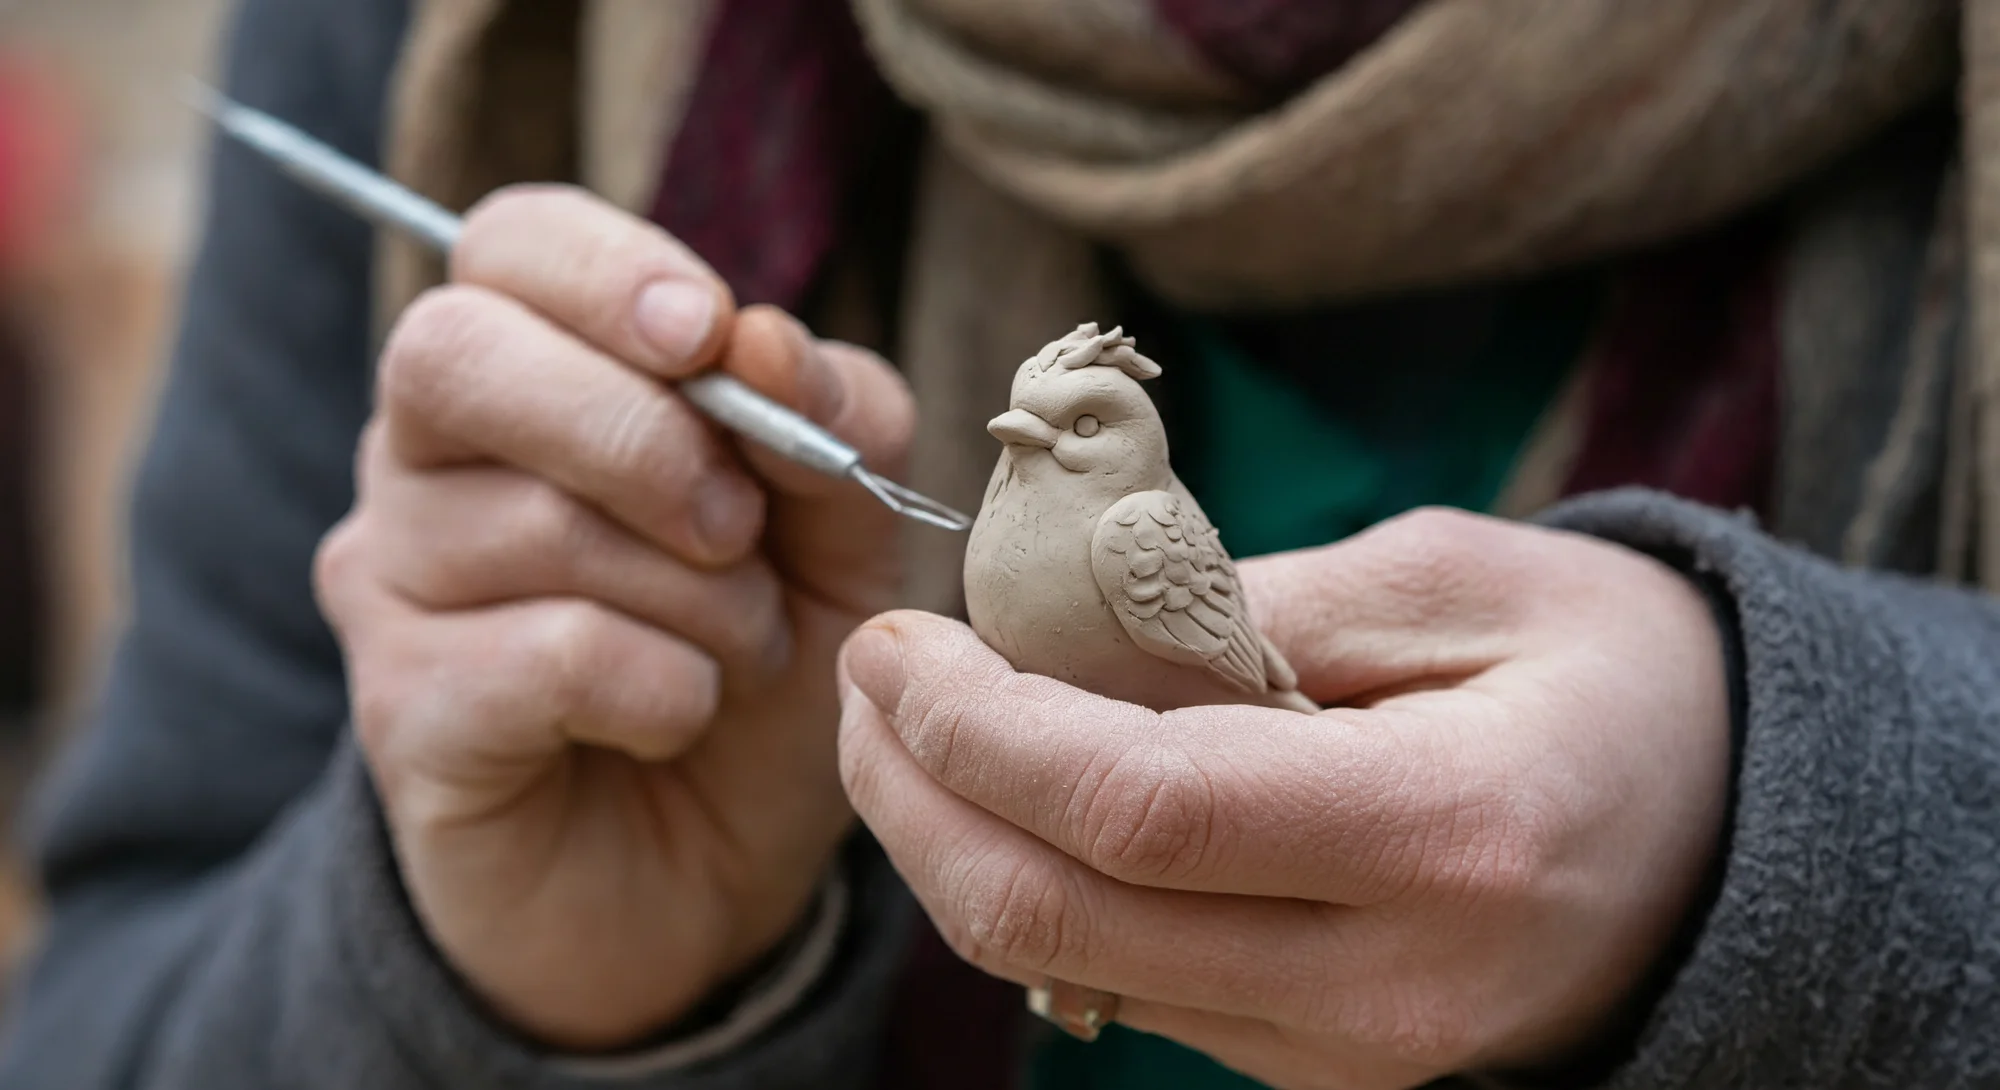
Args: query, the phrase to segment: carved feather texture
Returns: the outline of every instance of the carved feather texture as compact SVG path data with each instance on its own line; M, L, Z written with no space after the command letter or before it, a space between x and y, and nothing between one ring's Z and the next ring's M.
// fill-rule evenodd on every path
M1104 513L1093 538L1092 557L1097 583L1128 634L1148 653L1188 666L1205 666L1227 684L1254 695L1267 691L1265 642L1248 622L1236 571L1215 530L1198 509L1165 491L1146 491L1124 497Z

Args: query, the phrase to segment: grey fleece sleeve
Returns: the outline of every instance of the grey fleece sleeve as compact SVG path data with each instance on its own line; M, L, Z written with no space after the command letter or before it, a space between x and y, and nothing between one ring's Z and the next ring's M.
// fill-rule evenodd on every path
M1747 701L1733 825L1715 900L1627 1060L1606 1085L1622 1090L1797 1087L1943 1089L2000 1086L2000 600L1899 577L1843 570L1771 541L1749 521L1642 491L1593 496L1551 511L1543 521L1619 542L1720 581L1735 601Z
M866 1086L888 977L907 931L911 905L884 862L860 840L849 854L849 918L828 974L785 1018L736 1052L675 1072L585 1074L578 1065L537 1053L484 1017L426 939L403 895L365 767L347 740L342 659L313 602L308 572L316 542L352 502L351 454L369 408L371 233L234 147L220 146L213 160L209 218L155 432L138 477L132 517L133 617L116 650L95 716L39 796L33 848L52 911L32 961L9 996L0 1088L248 1090L252 1088L606 1087L684 1090ZM406 19L403 0L247 0L233 30L227 85L238 98L291 119L362 159L375 159L384 91Z

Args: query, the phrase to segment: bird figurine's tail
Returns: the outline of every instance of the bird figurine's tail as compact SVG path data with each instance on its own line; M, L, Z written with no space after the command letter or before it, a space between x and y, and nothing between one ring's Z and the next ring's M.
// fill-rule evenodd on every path
M1262 647L1265 670L1272 706L1305 714L1316 714L1324 709L1298 690L1298 680L1296 672L1275 645L1260 631L1256 636Z
M1273 702L1277 707L1306 714L1316 714L1323 710L1318 704L1295 689L1275 694Z

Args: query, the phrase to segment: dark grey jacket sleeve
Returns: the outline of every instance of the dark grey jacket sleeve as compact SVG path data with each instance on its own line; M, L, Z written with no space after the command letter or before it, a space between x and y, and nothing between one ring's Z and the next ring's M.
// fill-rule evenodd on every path
M1908 579L1843 570L1771 542L1748 521L1637 491L1590 497L1552 512L1546 521L1624 543L1720 582L1736 605L1746 702L1733 824L1716 897L1630 1057L1608 1085L1623 1090L1791 1087L1948 1090L2000 1086L2000 600Z
M155 432L138 477L131 524L134 614L113 658L97 712L38 799L33 847L53 911L37 952L10 997L0 1087L224 1090L277 1086L340 1088L635 1086L690 1089L861 1085L909 902L875 857L857 861L846 938L829 975L803 1006L741 1053L698 1069L619 1080L575 1077L484 1019L426 940L401 891L368 777L346 737L342 659L312 600L308 570L317 541L352 502L351 455L369 406L371 233L232 147L215 152L206 232ZM375 159L384 89L406 19L403 0L247 0L231 36L228 88L245 101L291 119L363 159Z

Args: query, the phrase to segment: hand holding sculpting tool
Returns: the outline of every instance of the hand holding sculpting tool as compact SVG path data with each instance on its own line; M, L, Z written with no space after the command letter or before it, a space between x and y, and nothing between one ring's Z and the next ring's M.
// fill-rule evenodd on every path
M189 89L192 103L231 136L262 154L291 177L370 221L396 227L445 254L455 246L462 231L462 220L447 210L278 119L235 102L197 83ZM722 425L798 463L829 475L856 481L892 510L918 521L955 532L968 529L972 518L865 469L859 452L808 419L757 392L733 377L712 371L675 384L678 391L704 413Z

